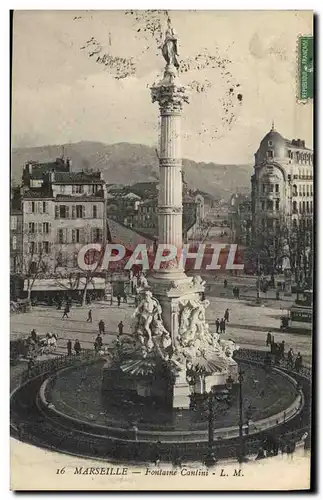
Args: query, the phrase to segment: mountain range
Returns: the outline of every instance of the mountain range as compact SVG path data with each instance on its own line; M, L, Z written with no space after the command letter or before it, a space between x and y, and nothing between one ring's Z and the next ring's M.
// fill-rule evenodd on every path
M61 145L48 145L39 147L21 148L13 148L11 155L11 181L20 185L23 166L29 161L48 162L53 161L64 154L72 160L72 171L78 171L84 169L102 170L106 183L128 185L138 182L158 180L158 159L155 149L146 145L127 143L105 144L100 142L86 141ZM252 166L247 164L231 165L224 165L213 163L196 162L188 159L183 159L184 176L189 188L196 189L207 192L217 198L228 200L231 194L238 191L247 194L250 190L250 177L252 173Z

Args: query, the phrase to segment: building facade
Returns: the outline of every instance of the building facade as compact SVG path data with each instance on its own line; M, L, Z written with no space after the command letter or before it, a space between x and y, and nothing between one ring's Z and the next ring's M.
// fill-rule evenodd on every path
M23 219L23 273L46 275L57 272L62 272L77 268L77 258L78 252L84 245L95 242L102 243L106 242L106 188L101 172L70 172L70 162L65 161L63 166L60 161L50 168L44 169L42 165L31 164L27 165L23 175L22 196L21 200Z
M262 234L269 245L273 245L282 223L291 228L301 225L306 227L312 225L313 211L313 151L306 146L304 141L299 139L288 140L275 130L274 125L267 135L263 138L255 155L254 173L251 178L252 195L251 200L252 224L252 236L255 241L257 234Z
M11 208L10 213L10 268L12 274L19 274L21 271L21 257L23 249L23 214L21 209Z
M235 193L230 199L229 218L230 232L230 236L231 242L246 246L250 245L251 241L252 216L251 205L251 199L247 196L239 193Z

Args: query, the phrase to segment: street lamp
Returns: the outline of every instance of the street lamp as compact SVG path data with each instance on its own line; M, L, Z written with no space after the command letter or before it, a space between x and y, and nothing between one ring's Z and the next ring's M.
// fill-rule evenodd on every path
M220 403L227 400L228 395L228 391L232 390L234 381L230 375L226 381L225 390L217 392L211 391L207 394L208 402L208 452L204 461L205 465L208 467L214 466L217 461L214 450L214 400Z
M259 304L260 302L260 262L259 253L257 256L257 294L256 303Z
M245 455L245 446L243 432L243 391L242 384L244 379L243 374L244 376L244 373L240 367L239 370L238 380L239 384L239 452L238 456L239 462L240 463L248 461Z

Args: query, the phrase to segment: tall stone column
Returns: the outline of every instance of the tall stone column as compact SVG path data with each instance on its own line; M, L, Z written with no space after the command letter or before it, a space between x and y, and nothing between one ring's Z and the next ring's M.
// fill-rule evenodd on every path
M159 103L160 113L160 135L159 170L160 174L158 208L158 226L159 244L172 245L178 249L177 258L170 262L162 269L158 270L155 276L164 279L176 279L176 275L183 275L183 270L178 264L182 248L182 165L181 138L181 119L183 103L188 101L185 87L179 83L176 68L168 64L165 69L164 78L151 89L152 101Z

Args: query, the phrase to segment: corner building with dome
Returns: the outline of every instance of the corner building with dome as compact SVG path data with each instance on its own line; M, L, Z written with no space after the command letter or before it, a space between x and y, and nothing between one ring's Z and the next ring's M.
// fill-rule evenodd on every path
M265 237L268 245L272 245L279 230L279 225L283 220L291 227L301 225L305 227L312 225L313 213L313 150L306 147L304 140L298 139L288 140L276 131L273 125L271 130L263 138L255 155L254 173L251 178L252 192L251 196L252 220L252 235L254 240L260 232Z

